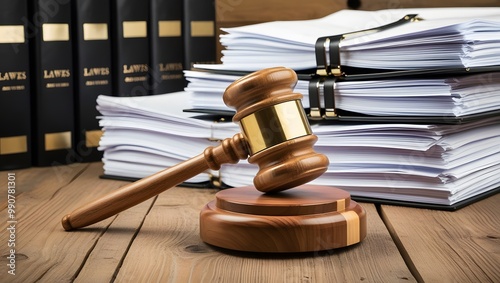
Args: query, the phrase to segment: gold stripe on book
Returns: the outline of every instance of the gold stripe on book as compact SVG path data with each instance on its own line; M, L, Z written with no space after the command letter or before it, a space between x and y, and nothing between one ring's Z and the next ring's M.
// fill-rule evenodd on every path
M0 138L0 155L14 154L21 153L25 153L28 151L27 140L27 136L23 135L24 136L18 136L6 137Z
M86 147L90 148L91 147L98 147L99 145L100 140L103 133L102 130L94 130L90 131L86 131L85 135L86 143Z
M45 150L48 151L66 149L70 149L72 146L72 138L70 130L65 132L49 133L45 134Z
M349 211L345 212L340 213L346 220L346 245L351 245L360 242L360 219L358 214L354 211Z
M108 25L105 23L84 23L83 26L83 38L85 41L94 40L108 40Z
M175 20L173 21L158 21L158 36L161 37L180 37L182 33L181 30L181 21Z
M214 36L215 32L214 26L214 22L212 21L191 21L190 26L191 24L191 36L194 37L209 37Z
M0 43L24 43L25 41L24 26L22 25L1 25L0 28Z
M69 41L69 24L62 24L48 23L42 25L42 35L43 41Z
M147 37L147 22L145 21L124 21L122 22L123 30L123 38L143 38Z

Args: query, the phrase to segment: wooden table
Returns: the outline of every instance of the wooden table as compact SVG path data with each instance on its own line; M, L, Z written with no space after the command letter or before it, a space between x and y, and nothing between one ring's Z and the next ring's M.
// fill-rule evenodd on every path
M60 223L62 215L127 183L122 181L100 179L102 163L90 163L55 167L37 168L0 172L1 203L0 282L241 282L461 282L500 282L500 194L454 212L438 211L363 203L368 218L368 235L361 243L350 247L316 253L271 255L234 252L211 247L199 239L199 213L204 204L212 200L216 191L211 189L173 188L148 201L92 226L74 232L65 232ZM15 186L15 202L9 212L8 187L9 176ZM15 249L15 266L10 265L11 249ZM10 275L11 267L15 267L15 275ZM8 220L9 213L13 213L14 219Z

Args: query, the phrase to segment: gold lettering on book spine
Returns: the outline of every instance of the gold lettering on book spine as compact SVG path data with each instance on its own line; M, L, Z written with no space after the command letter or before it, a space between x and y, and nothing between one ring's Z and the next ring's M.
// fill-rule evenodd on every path
M70 78L71 76L71 71L68 69L56 69L54 70L44 70L43 74L44 74L43 78L45 79L64 78Z
M11 71L13 72L0 72L0 81L15 81L26 80L27 78L26 71L20 71L22 72L15 71Z
M126 74L141 73L148 72L149 70L149 66L146 64L133 64L131 65L123 65L123 73Z
M106 76L110 74L110 70L109 67L94 67L92 68L83 68L83 76L85 77L102 76Z

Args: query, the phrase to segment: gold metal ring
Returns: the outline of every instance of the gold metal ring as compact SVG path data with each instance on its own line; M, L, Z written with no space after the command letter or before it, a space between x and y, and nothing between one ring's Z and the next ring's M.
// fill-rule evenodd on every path
M274 105L260 110L241 119L240 124L243 133L250 147L250 155L254 154L262 150L286 141L299 137L312 134L311 129L305 114L300 100L293 100Z

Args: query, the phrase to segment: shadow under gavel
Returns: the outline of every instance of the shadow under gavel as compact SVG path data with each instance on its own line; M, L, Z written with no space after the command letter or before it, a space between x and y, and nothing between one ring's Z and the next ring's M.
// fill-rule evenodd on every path
M222 164L237 162L248 157L248 162L259 166L259 171L253 180L255 188L264 193L273 193L289 189L306 183L318 177L326 171L329 161L327 157L314 151L313 146L318 138L313 135L301 103L302 94L292 92L298 77L293 70L281 67L261 70L248 75L232 83L226 90L223 97L226 104L237 109L233 121L239 122L242 132L224 140L218 147L209 147L201 154L191 159L125 186L105 196L79 208L63 217L62 226L66 231L87 226L105 219L159 194L208 169L218 170Z

